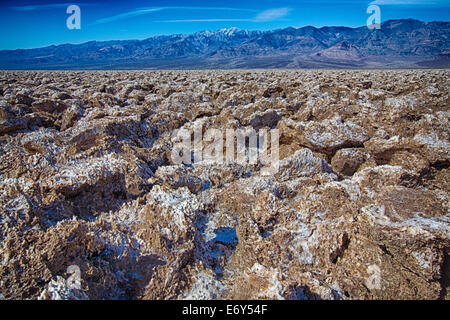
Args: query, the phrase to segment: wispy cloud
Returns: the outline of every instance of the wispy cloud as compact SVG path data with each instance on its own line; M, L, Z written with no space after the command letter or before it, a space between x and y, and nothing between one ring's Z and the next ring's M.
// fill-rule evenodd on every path
M155 21L158 22L168 23L199 22L266 22L278 20L285 17L290 13L291 9L289 8L274 8L276 9L271 9L260 12L257 10L247 9L247 11L257 12L257 15L251 18L241 19L223 19L219 18L203 19L181 19L165 20ZM240 10L239 8L235 10Z
M253 9L240 8L222 7L202 7L180 6L174 6L170 7L160 7L140 8L124 13L104 18L95 21L92 25L95 25L107 23L120 20L125 19L132 17L143 15L154 12L166 10L199 10L206 11L204 10L213 11L225 11L248 12L258 12L257 10ZM183 20L167 20L165 22L180 22ZM198 21L194 19L192 22Z
M162 20L156 21L154 22L173 23L193 22L249 22L253 20L251 19L188 19L182 20L184 19L180 19L178 20Z
M410 6L417 5L424 6L422 5L433 6L440 6L449 7L450 5L448 1L449 0L375 0L370 3L370 4L375 5L405 5Z
M146 14L153 12L161 11L165 9L162 8L142 8L144 9L139 9L121 14L116 15L105 18L100 19L95 21L92 25L102 24L120 20L129 18Z
M38 10L51 9L66 8L71 5L77 4L78 3L56 3L52 4L33 5L21 6L13 6L9 8L15 11L33 11ZM91 3L86 3L82 4L78 4L80 6L94 6L97 4Z
M290 8L275 8L277 9L272 9L266 10L258 14L253 20L255 22L265 22L277 20L283 18L289 14L290 10Z

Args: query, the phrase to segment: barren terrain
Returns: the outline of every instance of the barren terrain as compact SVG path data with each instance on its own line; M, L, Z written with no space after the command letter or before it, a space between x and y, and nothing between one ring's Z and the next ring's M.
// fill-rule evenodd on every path
M450 143L449 70L349 71L210 71L0 72L0 299L389 299L449 299L450 274L449 157ZM175 165L171 160L174 129L189 129L200 122L205 129L267 128L280 130L280 171L272 176L262 176L260 164ZM80 267L80 283L78 287L69 282L68 266Z

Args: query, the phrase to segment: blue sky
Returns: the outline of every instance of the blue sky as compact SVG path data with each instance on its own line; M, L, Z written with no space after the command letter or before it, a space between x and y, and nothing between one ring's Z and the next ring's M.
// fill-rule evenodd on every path
M79 43L96 40L144 39L155 35L181 33L191 33L203 30L214 30L231 27L254 30L264 30L295 26L299 27L310 25L318 27L329 25L356 27L365 25L368 17L366 10L371 3L378 4L381 9L382 21L404 18L413 18L425 21L450 21L450 0L377 0L373 1L357 0L296 0L191 0L161 0L91 1L83 0L72 2L66 0L40 1L25 1L21 0L9 1L1 0L0 5L0 27L2 31L0 42L0 49L35 48L54 44ZM66 26L66 21L69 16L65 11L70 4L78 4L81 10L81 30L69 30Z

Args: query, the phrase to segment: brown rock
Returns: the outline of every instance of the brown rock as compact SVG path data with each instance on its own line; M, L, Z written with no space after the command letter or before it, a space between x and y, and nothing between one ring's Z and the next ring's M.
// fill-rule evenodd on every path
M346 176L352 176L360 167L365 161L368 157L367 153L360 149L339 149L331 160L331 165L334 170Z

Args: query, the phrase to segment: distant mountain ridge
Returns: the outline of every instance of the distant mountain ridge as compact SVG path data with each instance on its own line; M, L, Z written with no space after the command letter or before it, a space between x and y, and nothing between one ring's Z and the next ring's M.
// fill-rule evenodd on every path
M318 28L310 26L299 28L292 27L268 31L253 31L231 28L214 31L203 31L187 35L180 34L152 37L144 40L94 41L76 45L68 44L32 49L4 50L0 52L0 69L181 69L284 68L444 68L450 67L450 22L423 22L411 19L391 20L382 23L381 29L370 30L366 27L353 28L345 27L326 27Z

